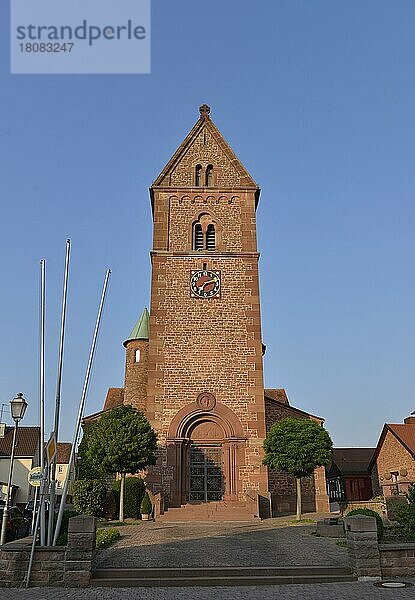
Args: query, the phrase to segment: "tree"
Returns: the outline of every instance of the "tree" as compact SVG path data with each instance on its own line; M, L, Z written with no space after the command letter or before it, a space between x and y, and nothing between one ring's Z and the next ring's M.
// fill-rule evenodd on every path
M120 474L121 478L120 501L120 512L119 517L120 521L124 521L124 499L125 479L126 473L135 474L156 463L157 436L144 414L129 405L122 405L104 413L94 425L88 436L85 453L88 463L97 470L102 469L109 474Z
M301 491L301 478L312 475L316 467L328 465L332 458L332 441L327 431L315 421L311 419L284 418L272 425L264 442L265 457L262 463L273 469L286 472L296 477L297 505L296 516L297 520L301 519L302 504Z

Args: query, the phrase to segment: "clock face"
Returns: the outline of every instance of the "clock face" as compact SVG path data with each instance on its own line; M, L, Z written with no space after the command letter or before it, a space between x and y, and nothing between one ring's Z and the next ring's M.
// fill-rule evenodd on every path
M220 275L220 271L211 271L203 270L201 271L192 271L191 273L190 288L192 297L206 298L210 298L217 295L220 291L221 284Z

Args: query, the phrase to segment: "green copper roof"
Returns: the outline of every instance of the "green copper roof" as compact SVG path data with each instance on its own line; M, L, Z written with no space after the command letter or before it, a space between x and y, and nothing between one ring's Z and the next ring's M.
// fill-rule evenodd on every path
M124 347L129 341L142 339L143 340L149 340L149 313L146 307L142 313L135 325L126 341L124 343Z

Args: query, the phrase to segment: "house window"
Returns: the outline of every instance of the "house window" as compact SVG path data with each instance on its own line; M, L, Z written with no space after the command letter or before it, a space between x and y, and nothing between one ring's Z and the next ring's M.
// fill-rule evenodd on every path
M58 490L60 488L62 488L62 483L61 481L57 481L57 486Z
M59 465L58 468L58 473L63 473L63 465Z
M202 183L201 181L202 175L202 165L198 164L195 168L195 185L196 187L200 187Z
M138 363L140 362L140 351L138 348L135 352L135 362Z
M212 166L211 164L207 166L205 178L205 183L206 187L213 187L213 164Z

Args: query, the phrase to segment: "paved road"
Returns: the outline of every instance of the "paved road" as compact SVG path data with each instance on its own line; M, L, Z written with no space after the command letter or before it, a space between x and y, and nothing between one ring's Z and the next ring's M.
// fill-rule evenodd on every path
M167 600L274 600L278 598L285 600L363 600L413 600L415 593L414 587L410 588L390 590L376 588L370 583L346 583L344 584L328 584L248 587L228 588L224 587L204 588L162 588L104 589L64 590L60 588L56 588L21 590L10 590L0 589L0 600Z
M311 535L316 526L287 527L277 526L271 519L258 524L242 523L200 523L170 524L144 523L120 528L121 538L115 545L99 553L95 562L96 567L133 567L238 566L288 566L305 565L314 566L325 565L346 566L348 562L346 549L336 545L334 540Z

